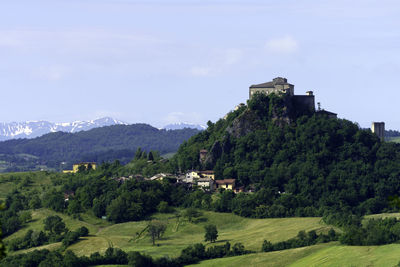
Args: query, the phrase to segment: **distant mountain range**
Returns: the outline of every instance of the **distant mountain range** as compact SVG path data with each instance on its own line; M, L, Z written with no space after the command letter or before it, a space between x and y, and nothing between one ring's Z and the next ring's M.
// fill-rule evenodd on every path
M46 121L32 121L20 122L0 123L0 141L4 141L12 139L27 138L29 139L39 137L48 133L56 132L77 133L75 132L85 131L100 127L116 125L128 125L128 123L109 117L106 117L88 121L80 121L57 123ZM206 127L201 125L189 123L177 123L173 124L169 124L159 129L172 130L178 130L187 128L201 130L207 129Z
M22 138L33 138L41 136L48 133L57 132L62 131L60 132L74 133L82 131L86 131L95 128L114 125L127 125L127 123L108 117L98 119L89 121L78 121L62 123L54 123L46 121L32 121L22 122L0 123L0 141Z
M188 129L172 130L158 129L147 124L132 124L130 125L114 125L96 128L86 131L79 131L75 133L57 132L49 133L36 138L24 139L15 139L0 142L0 172L27 171L45 169L59 170L61 167L66 168L71 168L73 163L85 161L93 161L98 163L114 161L118 159L123 165L132 160L138 147L145 151L158 151L161 155L176 152L181 144L200 131L196 129Z
M182 122L184 123L179 123L169 124L163 127L162 129L171 130L176 130L188 128L193 129L201 130L205 130L207 127L202 125L189 123Z

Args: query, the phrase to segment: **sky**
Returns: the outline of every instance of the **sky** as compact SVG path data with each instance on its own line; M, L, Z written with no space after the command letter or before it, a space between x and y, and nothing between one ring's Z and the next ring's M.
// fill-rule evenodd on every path
M400 130L400 2L396 0L335 0L263 0L234 1L218 0L170 0L34 0L0 0L0 122L43 120L58 122L93 119L108 116L130 123L148 123L159 128L170 123L185 122L204 124L209 120L215 122L240 103L247 101L249 85L270 81L279 75L295 85L295 94L303 94L309 90L313 91L322 108L337 113L339 117L356 122L362 127L370 127L372 121L385 121L387 129Z

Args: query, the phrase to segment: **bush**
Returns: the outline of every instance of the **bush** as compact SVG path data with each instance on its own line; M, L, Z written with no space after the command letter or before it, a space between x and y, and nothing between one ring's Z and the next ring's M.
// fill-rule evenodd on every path
M82 236L88 236L89 232L88 228L87 228L84 226L82 226L82 227L78 229L79 235Z
M168 205L168 202L164 201L161 201L157 207L158 212L163 213L168 213L173 212L173 208Z

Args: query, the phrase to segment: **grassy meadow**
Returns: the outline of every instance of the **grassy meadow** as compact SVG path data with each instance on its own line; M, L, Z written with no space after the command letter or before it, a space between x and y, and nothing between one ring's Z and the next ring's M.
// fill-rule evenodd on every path
M327 244L320 244L308 247L299 248L265 253L261 253L232 257L204 261L199 264L189 265L192 267L216 267L225 266L234 267L247 266L262 267L266 266L277 267L289 266L296 267L306 267L329 266L337 267L366 266L388 267L396 266L400 260L400 244L393 244L381 246L346 246L340 245L336 242L332 242Z
M0 200L4 200L8 194L14 190L21 190L25 191L30 190L37 190L41 192L46 188L52 186L51 179L52 175L47 175L46 172L23 172L19 173L12 173L0 174Z
M387 141L398 143L400 143L400 137L390 137L392 138L387 138Z
M14 238L23 236L29 229L38 230L43 230L43 219L50 215L57 214L65 221L67 227L72 230L85 225L89 230L89 236L68 248L78 255L89 255L94 252L104 252L109 246L118 247L126 251L140 251L155 257L167 256L174 257L179 255L181 250L191 244L203 242L204 238L204 226L209 223L217 225L219 235L216 244L222 244L228 241L232 244L241 242L248 250L259 251L264 239L276 242L286 240L296 236L299 231L306 230L328 231L331 227L321 222L321 218L287 218L265 219L249 219L226 213L204 212L199 223L191 223L175 214L156 214L154 218L167 222L167 229L162 239L156 241L156 246L153 246L150 238L145 231L147 225L146 221L111 224L105 221L86 214L81 215L82 220L74 219L66 215L45 209L40 209L32 212L32 221L24 228L5 239L6 241ZM56 248L60 244L51 244L49 248Z

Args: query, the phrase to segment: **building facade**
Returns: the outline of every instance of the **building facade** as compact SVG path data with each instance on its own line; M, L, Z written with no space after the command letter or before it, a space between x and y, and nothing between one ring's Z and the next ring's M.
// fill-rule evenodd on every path
M256 93L262 93L267 94L267 95L272 93L279 94L288 94L292 96L294 95L294 85L288 83L286 78L278 77L273 79L273 81L268 82L260 84L252 85L250 86L249 91L249 98L250 98Z
M383 122L372 122L372 124L371 128L372 132L376 134L382 141L384 141L385 131L385 123Z
M294 95L294 85L287 82L287 78L277 77L272 80L272 81L260 84L252 85L249 88L249 99L257 93L262 93L268 95L272 93L279 95L285 95L289 96L292 100L296 108L300 108L315 111L315 97L312 91L307 91L305 95Z

